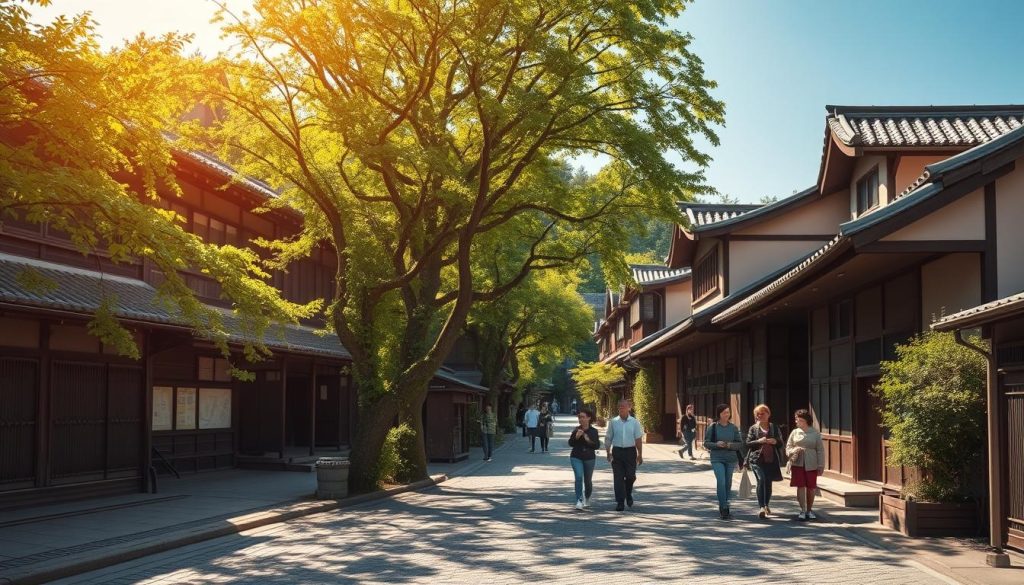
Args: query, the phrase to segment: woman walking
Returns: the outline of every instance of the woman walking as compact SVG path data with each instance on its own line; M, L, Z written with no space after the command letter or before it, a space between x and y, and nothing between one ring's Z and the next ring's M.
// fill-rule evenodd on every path
M710 453L710 460L716 479L719 510L721 519L727 520L732 518L729 505L732 477L737 465L743 462L741 453L744 447L741 433L737 426L730 422L732 412L727 404L719 404L715 410L716 421L705 430L704 446Z
M781 432L777 425L770 422L770 410L765 404L759 404L753 411L756 422L749 428L746 439L746 446L748 450L747 463L753 471L757 482L756 492L759 508L758 516L763 519L771 514L770 505L772 494L772 482L783 480L779 462L783 461L782 450L783 441Z
M493 411L491 405L487 403L481 416L481 433L484 461L491 461L492 457L497 429L497 420L496 415Z
M574 429L568 441L569 446L573 448L570 455L570 462L575 476L575 485L576 509L581 510L588 507L592 492L592 478L596 460L595 452L599 445L599 435L597 429L591 426L593 415L589 410L583 409L578 414L579 426Z
M540 438L541 452L549 452L549 442L550 438L548 433L549 429L549 426L553 424L553 418L546 401L541 407L539 421L538 419L537 433Z
M812 425L813 419L808 410L802 409L795 412L794 421L797 427L791 432L786 445L786 453L791 463L791 486L797 487L797 497L801 510L797 520L815 520L816 516L813 511L813 506L817 484L817 477L824 471L825 461L824 447L821 435Z
M691 404L686 406L685 413L681 421L682 432L684 441L684 447L680 451L681 458L683 452L687 452L691 461L695 459L693 452L693 445L696 435L696 418L694 414L694 405Z

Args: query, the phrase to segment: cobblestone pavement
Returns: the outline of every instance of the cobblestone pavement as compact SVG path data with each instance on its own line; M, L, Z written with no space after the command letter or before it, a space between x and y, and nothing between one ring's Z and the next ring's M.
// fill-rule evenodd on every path
M495 460L427 491L410 493L346 510L315 515L158 554L61 581L65 583L297 583L304 582L413 583L559 583L750 582L836 584L920 584L945 582L938 574L851 537L848 531L822 523L799 523L789 519L797 509L791 498L780 498L772 508L779 517L766 521L757 520L755 500L733 502L734 522L718 521L713 479L707 464L682 462L669 446L647 446L639 473L633 510L615 513L608 464L599 458L595 479L593 510L580 512L572 507L572 476L565 442L572 419L561 416L550 454L528 454L525 440L519 437L496 453Z

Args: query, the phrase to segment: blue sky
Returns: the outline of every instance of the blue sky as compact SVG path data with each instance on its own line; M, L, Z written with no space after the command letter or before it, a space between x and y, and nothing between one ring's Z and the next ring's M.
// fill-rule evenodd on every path
M847 0L696 0L673 25L694 35L693 49L705 62L707 75L720 84L714 95L727 103L726 127L720 129L721 146L708 149L715 159L706 173L711 186L744 202L755 202L764 196L785 196L814 184L823 144L825 105L896 105L1024 103L1024 75L1018 73L1024 53L1024 0ZM154 34L171 30L196 33L195 47L210 56L225 46L209 21L215 6L208 0L57 0L49 9L36 9L40 17L91 9L107 46L144 30ZM228 0L229 6L244 8L250 0Z
M745 202L754 202L766 195L786 196L815 183L823 145L825 105L1024 104L1024 76L1018 73L1024 53L1024 2L985 0L972 2L947 0L861 0L842 2L815 0L696 0L674 24L694 36L693 50L704 60L707 75L720 84L714 95L726 102L726 126L720 132L721 146L710 150L715 159L707 172L710 185Z

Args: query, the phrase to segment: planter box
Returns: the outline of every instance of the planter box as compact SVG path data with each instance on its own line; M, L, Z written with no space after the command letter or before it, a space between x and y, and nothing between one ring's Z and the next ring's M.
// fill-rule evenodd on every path
M935 503L904 500L900 498L882 494L879 503L879 520L883 525L911 537L948 536L966 536L977 535L979 531L979 515L976 503Z
M643 440L646 443L659 443L664 441L662 434L657 432L645 432Z

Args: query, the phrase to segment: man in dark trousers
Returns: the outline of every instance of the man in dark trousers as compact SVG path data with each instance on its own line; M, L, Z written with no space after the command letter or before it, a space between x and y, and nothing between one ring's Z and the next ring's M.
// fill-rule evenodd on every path
M630 415L631 404L629 400L623 399L618 402L619 416L612 418L608 423L605 438L608 460L612 466L615 499L617 503L616 511L624 511L624 505L633 507L632 489L636 479L636 467L642 464L642 446L643 430L638 420Z

